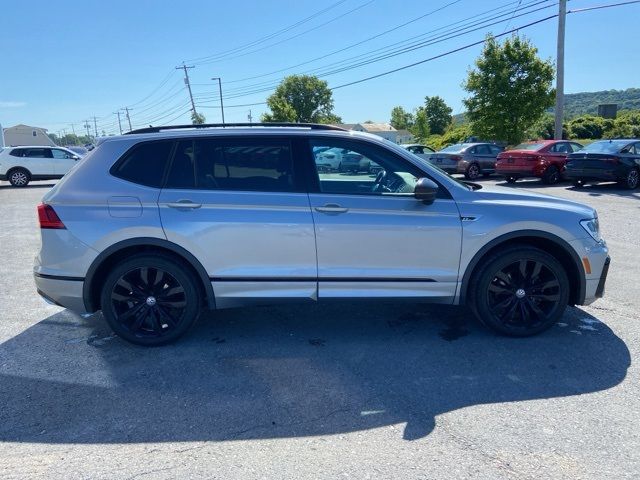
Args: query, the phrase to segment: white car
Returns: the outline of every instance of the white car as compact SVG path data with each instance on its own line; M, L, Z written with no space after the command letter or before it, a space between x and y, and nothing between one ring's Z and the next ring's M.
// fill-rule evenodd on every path
M81 157L76 153L66 148L45 146L20 146L3 148L0 152L0 180L7 180L15 187L23 187L33 180L41 180L60 179L70 170Z
M408 144L404 145L399 145L415 155L426 160L429 160L431 154L435 153L435 150L428 146L419 144Z

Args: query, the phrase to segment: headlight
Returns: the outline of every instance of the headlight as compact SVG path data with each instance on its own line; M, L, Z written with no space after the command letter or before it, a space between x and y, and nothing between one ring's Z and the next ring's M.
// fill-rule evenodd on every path
M598 217L591 219L579 221L581 225L596 242L602 242L602 238L600 234Z

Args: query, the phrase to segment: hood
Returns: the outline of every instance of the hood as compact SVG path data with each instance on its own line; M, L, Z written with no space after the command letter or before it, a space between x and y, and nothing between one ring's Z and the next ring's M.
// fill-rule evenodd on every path
M493 203L501 203L512 206L520 206L526 208L549 208L569 212L573 212L583 219L593 218L597 216L596 210L589 206L584 204L544 194L529 192L507 187L491 186L493 187L485 187L472 193L476 196L476 201L485 201Z

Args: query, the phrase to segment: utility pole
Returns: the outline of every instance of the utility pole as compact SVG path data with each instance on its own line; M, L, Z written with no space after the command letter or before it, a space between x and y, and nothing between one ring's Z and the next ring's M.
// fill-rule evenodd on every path
M219 88L219 95L221 107L222 121L223 126L225 123L224 110L222 92L221 82L221 78L219 77L213 77L212 80L218 80Z
M556 95L555 114L555 118L554 139L562 139L563 127L564 105L564 58L565 36L566 12L567 0L559 0L558 28L557 43L557 61Z
M196 108L194 102L191 89L190 82L188 74L188 69L192 69L196 67L192 66L186 66L183 62L183 64L184 65L175 67L177 69L183 69L184 71L185 77L184 81L187 86L191 104L192 106L192 113L197 114Z
M74 136L76 136L75 127L75 125L73 124L71 124L72 131Z
M118 111L113 113L117 115L118 121L119 131L122 136L122 128L121 124L120 111Z
M125 113L126 111L126 116L128 123L130 131L133 130L132 128L129 111L130 110L129 107L124 107Z
M93 118L95 134L96 139L98 136L97 124L97 120L95 116Z
M250 124L252 123L252 113L251 108L248 112L248 113L247 117Z
M91 137L90 132L90 125L88 120L85 120L85 122L84 126L87 132L87 137L89 138Z

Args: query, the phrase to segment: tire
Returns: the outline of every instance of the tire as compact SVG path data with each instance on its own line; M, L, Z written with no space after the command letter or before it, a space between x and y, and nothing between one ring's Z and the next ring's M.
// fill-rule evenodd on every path
M7 178L12 186L19 188L25 187L29 183L31 178L29 173L26 169L22 168L15 168L8 173Z
M131 343L144 346L157 346L173 342L187 332L197 320L201 307L201 297L197 282L193 274L180 263L167 256L160 254L140 254L118 263L107 276L101 294L101 304L104 317L114 333Z
M344 172L342 162L340 162L338 166L338 172Z
M547 168L542 177L542 181L544 184L551 185L558 183L560 180L560 173L557 167L552 165Z
M626 189L633 190L637 188L640 182L640 172L637 168L633 168L629 170L629 171L625 179L619 182L620 185Z
M470 180L474 180L478 178L480 176L481 172L478 164L476 163L472 163L467 169L464 174L465 178Z
M517 180L517 177L513 176L507 176L506 178L506 182L509 184L515 184Z
M585 184L583 179L576 179L572 181L572 183L575 189L583 188Z
M495 253L484 261L472 278L470 296L471 308L481 322L494 331L507 336L524 337L540 333L551 327L562 317L569 299L569 283L566 271L556 258L542 250L525 245L517 245Z

